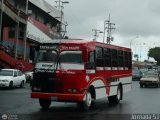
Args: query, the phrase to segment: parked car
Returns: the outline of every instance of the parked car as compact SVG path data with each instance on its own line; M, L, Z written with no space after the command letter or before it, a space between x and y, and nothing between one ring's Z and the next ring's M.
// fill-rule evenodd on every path
M139 83L141 88L143 87L150 86L154 86L159 87L160 85L160 75L158 71L154 70L152 70L145 72L145 73L142 78L141 78Z
M25 75L19 70L17 69L0 69L0 87L8 87L12 88L14 86L20 86L21 88L25 86L24 85L26 81Z
M132 79L135 80L140 80L142 76L142 72L139 70L136 69L132 70Z

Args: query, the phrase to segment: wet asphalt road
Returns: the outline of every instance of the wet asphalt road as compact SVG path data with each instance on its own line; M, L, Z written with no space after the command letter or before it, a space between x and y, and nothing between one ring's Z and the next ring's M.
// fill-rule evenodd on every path
M153 115L157 117L154 118L156 120L160 119L160 88L156 88L152 87L148 88L140 88L139 85L138 81L133 81L132 90L124 95L123 100L117 105L109 105L107 98L102 99L96 101L94 106L91 110L87 111L85 111L79 110L76 103L66 103L52 102L50 109L46 111L42 110L39 104L37 99L31 99L30 96L30 88L29 84L26 84L25 88L1 89L0 88L0 120L2 119L1 117L3 114L7 114L7 115L10 119L27 120L46 120L50 119L57 120L86 120L90 119L95 120L108 119L106 120L114 119L118 120L119 119L123 120L124 119L134 119L132 115L143 114L152 115L153 120ZM145 117L147 116L142 116Z

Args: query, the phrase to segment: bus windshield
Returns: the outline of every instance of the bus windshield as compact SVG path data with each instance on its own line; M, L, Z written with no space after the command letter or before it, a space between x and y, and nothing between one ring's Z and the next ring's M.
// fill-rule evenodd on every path
M84 70L84 64L82 58L82 51L63 51L58 55L56 51L50 50L40 50L38 54L37 61L38 62L43 62L44 65L44 61L47 65L48 66L52 64L50 63L56 63L51 66L53 67L49 67L47 68L51 69L55 68L55 64L59 65L58 66L57 68L59 69L72 70Z
M60 62L65 63L75 63L82 64L83 63L82 60L82 53L79 51L80 52L76 51L63 51L65 52L61 52L60 57Z
M84 64L82 58L82 52L80 51L64 51L60 53L60 62L59 60L60 64L60 67L64 69L78 69L79 70L84 69Z
M55 51L49 50L43 50L39 51L37 59L37 62L56 62L57 53Z

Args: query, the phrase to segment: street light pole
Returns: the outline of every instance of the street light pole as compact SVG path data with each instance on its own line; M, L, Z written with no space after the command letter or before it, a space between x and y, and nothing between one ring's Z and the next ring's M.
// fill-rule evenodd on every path
M137 38L139 38L139 36L134 37L136 38L131 39L130 44L130 50L132 46L132 41L136 39Z
M139 61L141 61L141 56L142 58L141 53L142 43L137 43L135 46L135 55L136 53L139 57ZM137 51L139 48L139 54ZM137 49L136 47L137 45Z
M136 36L136 37L130 40L130 49L132 49L132 44L133 40L134 40L140 36ZM136 46L135 48L135 55L136 53ZM133 55L132 56L133 58Z

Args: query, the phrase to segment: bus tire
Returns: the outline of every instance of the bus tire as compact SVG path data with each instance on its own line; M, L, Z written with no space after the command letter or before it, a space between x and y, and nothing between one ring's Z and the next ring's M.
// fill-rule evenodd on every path
M51 100L49 99L39 99L39 103L42 108L42 109L47 110L49 107L51 103Z
M83 102L79 102L78 105L80 109L85 110L89 110L91 107L93 103L92 98L91 91L89 89L86 94L86 97L84 101Z
M111 96L108 97L108 100L110 104L117 104L121 101L119 100L122 100L123 92L121 85L118 85L117 90L117 95Z

